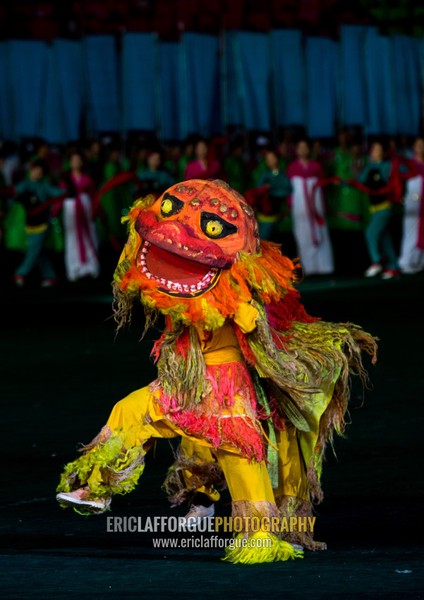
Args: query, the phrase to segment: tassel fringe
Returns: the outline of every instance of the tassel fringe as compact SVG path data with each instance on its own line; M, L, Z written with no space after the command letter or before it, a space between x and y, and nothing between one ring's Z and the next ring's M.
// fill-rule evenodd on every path
M268 532L259 531L247 537L240 533L233 538L232 543L226 548L223 560L235 564L256 564L283 561L299 558L303 558L303 551L296 549L289 543Z
M71 492L88 484L92 498L108 498L113 494L126 494L134 490L144 469L144 461L142 448L131 448L126 450L119 435L114 433L105 442L101 442L74 461L66 465L56 492ZM95 471L100 476L92 476Z
M280 503L280 515L281 519L288 519L292 517L312 517L313 513L312 504L308 501L292 496L284 496ZM293 544L297 544L311 551L322 551L327 549L327 544L313 539L313 531L294 531L296 530L287 532L284 536L286 541Z
M167 494L170 502L172 506L178 506L184 502L189 501L196 491L202 487L209 488L215 488L219 490L226 488L226 483L221 467L215 462L206 462L186 457L180 447L174 463L169 469L162 487ZM191 474L190 478L184 477L183 471L187 471Z

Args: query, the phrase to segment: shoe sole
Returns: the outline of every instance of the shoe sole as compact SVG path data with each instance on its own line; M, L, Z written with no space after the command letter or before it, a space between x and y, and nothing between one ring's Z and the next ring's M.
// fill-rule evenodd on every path
M211 513L201 517L180 517L179 524L179 530L183 531L187 529L191 531L195 531L201 524L205 519L209 519L215 516L215 512L214 509Z
M379 272L366 273L363 275L367 278L372 278L376 277L382 273L382 271L377 271Z
M291 543L292 547L296 550L299 551L303 551L304 549L304 547L302 545Z
M82 500L75 498L70 497L65 494L59 494L55 497L60 503L69 505L73 505L84 506L93 509L97 511L105 511L108 507L108 505L99 504L94 501Z

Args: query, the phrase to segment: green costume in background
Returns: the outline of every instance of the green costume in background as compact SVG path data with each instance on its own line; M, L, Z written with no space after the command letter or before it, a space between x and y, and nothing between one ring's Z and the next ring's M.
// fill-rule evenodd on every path
M50 221L51 221L50 212L49 208L33 216L30 212L32 209L46 202L51 198L54 198L63 194L63 190L52 185L44 179L37 181L26 179L15 187L17 201L21 204L24 210L26 241L26 252L23 260L15 273L15 277L24 278L37 266L41 272L42 280L52 280L56 278L56 273L52 263L45 251L46 242L48 238ZM14 226L19 225L17 221Z
M258 183L259 187L269 185L269 202L266 210L262 207L258 207L257 218L259 226L260 238L267 240L273 239L273 235L277 228L280 232L285 231L290 231L292 227L291 221L290 210L288 203L288 198L292 191L292 186L290 181L286 175L284 170L280 168L272 171L268 167L260 177Z
M351 186L342 184L329 187L326 195L328 210L328 224L333 229L337 229L355 231L363 231L369 220L369 203L367 195ZM339 147L335 153L335 157L332 166L332 174L344 181L356 179L356 174L353 169L353 159L350 152L343 152Z
M370 219L365 233L369 255L373 265L377 265L385 262L385 269L396 271L398 268L398 262L396 253L390 231L390 224L393 212L393 204L388 194L378 194L369 196L370 206ZM392 164L390 161L384 161L376 162L370 161L361 173L359 180L371 190L375 192L387 186L391 174Z
M349 275L359 275L365 267L367 262L364 232L370 219L369 201L368 196L354 187L343 182L357 179L358 173L355 167L355 160L350 151L346 151L337 147L331 167L331 175L341 179L343 183L326 186L327 217L335 258L335 269L338 274Z
M105 220L99 221L98 226L99 234L102 241L111 237L123 242L126 238L126 229L121 223L121 218L127 214L130 203L131 204L134 193L134 184L130 182L118 186L102 195L101 202L101 206L105 216ZM129 166L126 161L122 166L120 162L113 160L108 160L105 164L103 172L103 183L105 183L123 171L129 171Z

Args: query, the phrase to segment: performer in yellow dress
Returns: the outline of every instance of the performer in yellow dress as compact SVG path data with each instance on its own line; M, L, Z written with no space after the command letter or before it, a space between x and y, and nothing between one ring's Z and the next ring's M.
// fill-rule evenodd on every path
M242 197L222 181L189 180L171 187L156 201L150 197L135 203L128 215L129 237L114 275L115 315L119 327L129 320L133 303L138 299L144 305L147 329L159 312L165 316L165 329L152 351L158 367L158 379L117 403L103 429L79 458L65 467L58 490L58 501L82 511L102 512L108 508L112 495L133 490L144 468L144 456L154 438L183 437L182 463L173 467L174 474L182 470L185 483L194 475L194 488L217 498L214 485L218 471L222 470L232 498L233 516L271 517L310 510L312 500L321 498L320 477L323 450L335 431L342 433L349 392L348 381L350 371L365 376L361 360L361 349L375 357L375 340L356 326L324 323L306 314L294 285L296 265L282 255L278 245L260 241L254 213ZM295 558L303 554L277 532L251 531L248 522L241 536L249 540L266 537L273 543L267 549L251 546L227 548L227 561L251 563ZM310 538L306 545L313 548L314 542ZM300 541L294 532L292 542Z

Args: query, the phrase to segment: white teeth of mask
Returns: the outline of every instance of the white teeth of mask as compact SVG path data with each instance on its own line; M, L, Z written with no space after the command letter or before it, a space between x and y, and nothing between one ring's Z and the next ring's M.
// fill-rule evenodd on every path
M201 281L196 284L183 284L154 275L149 272L146 261L146 256L151 243L145 242L141 250L138 260L138 266L140 267L140 271L150 280L154 280L161 284L169 290L187 294L196 293L208 287L214 276L217 272L217 268L212 268L209 272L204 275Z

